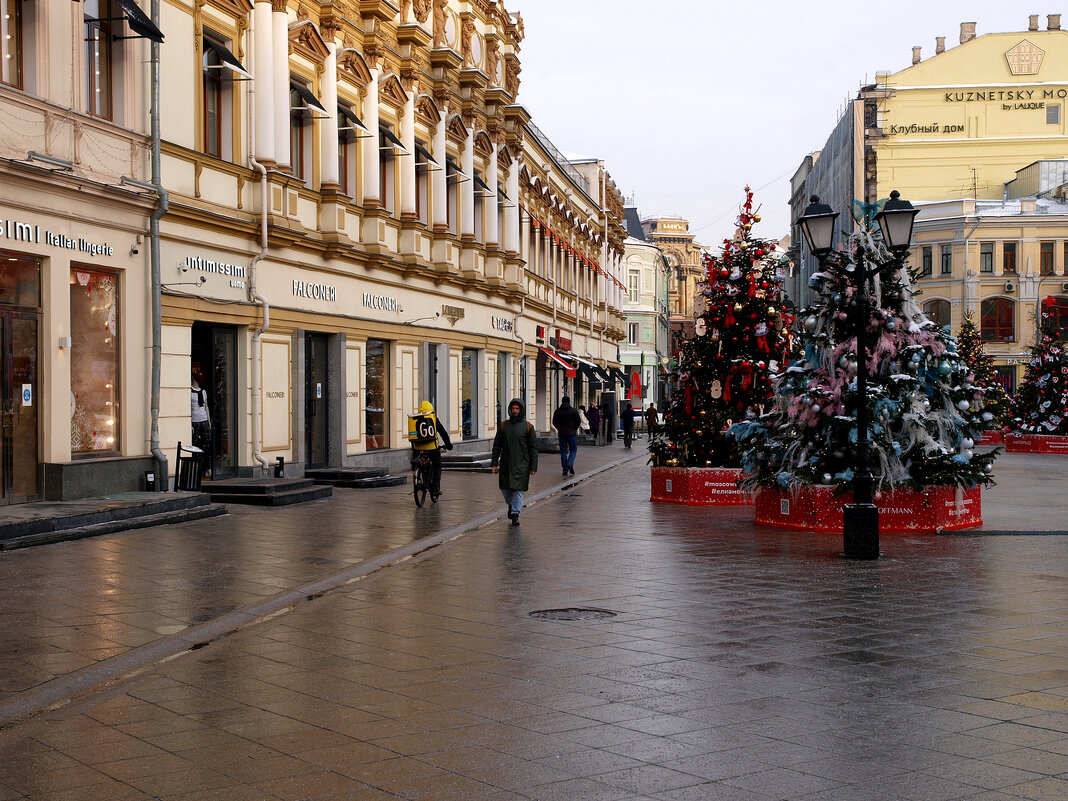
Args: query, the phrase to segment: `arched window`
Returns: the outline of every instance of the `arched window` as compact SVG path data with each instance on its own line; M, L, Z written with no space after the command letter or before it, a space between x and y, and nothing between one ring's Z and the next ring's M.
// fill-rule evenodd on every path
M981 317L980 322L982 341L1005 342L1015 341L1015 302L1005 298L992 298L981 301Z
M1068 339L1068 297L1058 296L1053 296L1054 303L1053 310L1054 320L1062 338Z
M949 326L951 317L951 305L949 301L945 300L933 300L926 302L923 306L923 311L927 318L940 327Z

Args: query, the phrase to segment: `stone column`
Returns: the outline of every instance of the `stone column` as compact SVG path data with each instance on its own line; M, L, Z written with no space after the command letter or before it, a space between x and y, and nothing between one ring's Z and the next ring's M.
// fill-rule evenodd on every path
M288 15L286 7L286 0L272 0L273 77L274 115L273 124L274 128L276 159L279 167L290 168L290 121L291 117L290 98L290 76L288 56Z
M505 227L504 246L509 255L520 253L520 228L519 183L520 162L516 160L512 164L509 170L506 185L510 206L506 207L504 223ZM523 224L529 228L529 219Z
M416 219L417 215L416 190L416 169L414 103L414 92L406 91L407 99L404 106L400 123L400 140L407 153L399 155L401 186L400 210L402 219Z
M474 176L474 140L475 130L472 124L468 129L463 151L461 168L467 178L461 183L460 224L460 236L465 241L474 241L474 191L475 187Z
M273 165L277 160L274 124L273 53L272 8L270 0L262 0L255 3L253 18L254 56L254 116L256 152L255 157L259 162Z
M483 232L487 248L499 249L500 243L498 228L498 166L497 162L498 144L494 143L486 174L486 180L489 190L483 198L484 217L485 217Z
M371 79L368 83L362 109L362 120L370 135L362 140L363 201L365 206L370 205L377 207L381 205L380 157L379 152L380 143L379 120L379 68L375 67L370 69Z
M322 162L320 168L320 182L322 191L337 191L339 187L339 138L337 110L337 91L336 44L332 40L328 45L329 53L324 62L321 100L329 115L320 121L320 149Z
M431 169L430 178L432 201L432 213L430 218L431 230L440 232L447 229L447 180L446 157L446 138L445 121L443 117L435 126L432 149L434 159L437 163L437 169Z

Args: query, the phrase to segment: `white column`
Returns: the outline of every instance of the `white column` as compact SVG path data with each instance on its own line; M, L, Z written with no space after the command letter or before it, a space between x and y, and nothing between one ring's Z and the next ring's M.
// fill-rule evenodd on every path
M407 92L407 99L404 105L400 127L400 139L407 153L399 156L401 172L401 201L400 206L401 214L415 217L417 212L416 195L416 166L414 112L414 92Z
M518 254L520 250L520 219L519 192L519 181L520 163L517 159L512 164L509 170L506 185L508 198L511 205L505 208L505 250L510 253ZM526 236L524 232L522 241L526 242ZM529 219L524 225L529 227Z
M320 149L322 161L320 169L320 183L324 185L328 184L337 185L339 181L339 137L337 111L337 92L336 43L328 42L329 53L324 62L324 74L322 84L322 104L329 113L326 119L320 120Z
M290 76L288 58L288 16L283 6L283 10L273 10L272 22L274 57L273 63L274 115L274 128L276 151L276 159L279 165L289 165L291 160L290 145L291 120L290 95Z
M489 187L489 192L483 197L484 218L484 240L487 245L491 243L498 247L500 246L498 227L498 166L497 161L498 145L494 142L486 174L486 182Z
M274 129L273 52L272 14L271 1L255 2L253 20L254 56L254 116L256 152L255 156L258 161L275 162L277 159Z
M468 130L463 150L461 167L467 178L461 185L462 198L461 203L461 221L460 230L461 236L465 235L474 236L474 192L475 188L474 175L473 143L475 131L473 124Z
M379 68L370 69L371 79L367 86L367 92L363 102L363 122L371 135L362 140L363 194L364 203L371 198L381 200L380 159L379 149L380 145L379 120L379 89L378 85Z
M430 173L432 200L432 209L431 226L447 226L447 181L446 158L446 140L445 121L443 117L435 126L432 149L434 159L437 164L436 169L432 169Z

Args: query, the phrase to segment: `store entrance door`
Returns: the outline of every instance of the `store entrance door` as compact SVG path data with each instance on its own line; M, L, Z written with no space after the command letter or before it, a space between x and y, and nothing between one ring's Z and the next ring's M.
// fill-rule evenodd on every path
M328 336L321 334L306 333L305 338L305 430L307 463L308 467L323 467L328 465L328 375Z
M0 407L0 504L20 503L39 499L39 383L37 378L38 356L38 319L35 313L0 311L0 382L2 386L2 401Z
M237 328L230 326L217 326L195 322L192 327L191 344L191 359L193 373L199 371L202 376L201 387L206 390L211 428L209 464L211 479L221 479L235 476L237 472L236 436L237 424L236 392L237 354Z

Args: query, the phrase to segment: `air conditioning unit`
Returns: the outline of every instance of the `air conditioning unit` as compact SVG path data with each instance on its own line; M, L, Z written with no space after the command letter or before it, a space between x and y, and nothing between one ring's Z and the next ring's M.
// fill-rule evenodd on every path
M1016 283L1012 281L1006 281L1004 285L1004 291L1008 293L1014 292L1016 289Z
M1062 292L1064 293L1068 293L1068 282L1064 282L1063 284L1062 282Z

